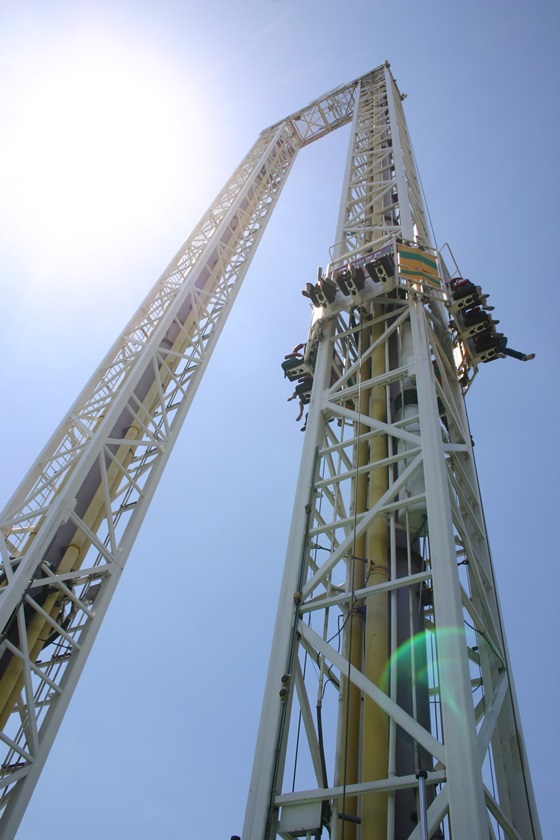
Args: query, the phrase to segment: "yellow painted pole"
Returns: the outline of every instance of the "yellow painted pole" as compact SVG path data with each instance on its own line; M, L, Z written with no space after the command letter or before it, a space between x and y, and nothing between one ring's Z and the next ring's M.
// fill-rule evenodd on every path
M381 687L388 660L389 650L389 599L386 593L370 595L366 600L364 671L366 677ZM362 782L386 778L388 770L389 722L388 715L369 699L365 697L363 715L362 760ZM367 559L366 586L372 586L389 580L388 538L387 525L383 517L378 517L369 528L367 534ZM388 799L386 793L363 797L361 821L361 840L386 840ZM388 471L386 466L376 468L375 464L387 457L387 435L381 434L370 438L369 461L372 467L369 473L369 510L373 507L388 489ZM386 392L384 387L373 387L370 392L369 411L371 417L383 422L387 421ZM373 378L385 373L385 350L382 344L371 356L371 374ZM374 322L372 329L372 344L383 333L383 321L375 322L383 310L379 307L374 307Z

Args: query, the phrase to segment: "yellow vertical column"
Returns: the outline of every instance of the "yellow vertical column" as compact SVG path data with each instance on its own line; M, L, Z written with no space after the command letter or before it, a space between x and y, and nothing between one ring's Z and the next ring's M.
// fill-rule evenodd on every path
M364 675L377 685L381 685L388 661L389 643L389 598L386 593L372 594L366 600ZM362 743L362 780L367 781L386 778L388 767L389 720L387 714L366 697L364 701ZM387 524L382 517L378 517L369 528L367 534L367 557L366 586L373 586L387 581L389 577L388 544ZM362 826L361 840L385 840L387 828L387 794L374 794L363 798L361 821ZM388 486L388 471L386 466L378 467L374 465L387 458L387 436L379 433L370 439L369 462L372 467L369 473L368 506L370 510L384 494ZM369 409L370 417L383 422L387 422L386 396L385 387L373 387L370 392ZM374 378L385 373L385 347L382 343L371 355L371 374ZM372 343L381 336L384 328L383 321L375 322L383 312L382 307L374 307L374 323L372 329Z

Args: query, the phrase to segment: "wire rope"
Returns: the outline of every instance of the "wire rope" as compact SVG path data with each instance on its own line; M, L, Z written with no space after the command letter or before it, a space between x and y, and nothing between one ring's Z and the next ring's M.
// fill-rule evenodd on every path
M527 778L526 760L521 747L521 727L515 702L510 688L510 695L511 709L517 744L517 749L520 761L522 778L533 837L536 838L540 835L535 826L533 815L532 798L530 794L530 783ZM489 545L488 547L489 571L495 595L496 614L501 637L505 638L501 609L496 594L496 579ZM488 530L483 507L480 503L480 508L486 540L488 546ZM476 486L480 488L480 483L476 461L472 456L472 464L476 480ZM471 440L470 418L469 418L466 403L464 407L468 431ZM508 664L499 657L510 679L510 674Z

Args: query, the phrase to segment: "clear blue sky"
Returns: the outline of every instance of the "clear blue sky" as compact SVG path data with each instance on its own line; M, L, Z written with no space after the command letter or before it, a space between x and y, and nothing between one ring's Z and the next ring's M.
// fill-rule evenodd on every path
M559 739L557 718L559 557L555 531L558 502L558 380L555 343L559 299L555 247L558 228L558 109L560 13L551 0L447 2L276 0L228 2L0 0L0 277L3 306L0 365L3 384L1 502L6 501L102 356L261 130L334 87L389 60L400 88L437 241L450 243L463 273L487 289L511 346L538 354L530 365L508 360L485 366L468 397L475 449L530 763L545 838L556 837ZM347 137L343 130L301 152L178 443L20 831L21 840L61 838L227 838L241 828L302 437L279 365L284 353L307 335L309 312L299 290L326 261L336 224Z

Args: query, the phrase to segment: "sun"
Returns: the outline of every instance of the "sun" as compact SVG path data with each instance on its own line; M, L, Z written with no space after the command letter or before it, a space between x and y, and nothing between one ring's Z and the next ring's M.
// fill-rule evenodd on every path
M78 38L43 49L19 62L11 76L12 86L1 96L3 107L0 165L0 206L1 248L25 252L27 262L48 277L49 266L58 267L61 261L82 261L102 250L108 258L112 244L142 235L148 225L157 223L161 208L165 208L201 150L202 137L189 124L189 114L201 110L200 103L192 110L185 106L196 98L196 89L186 90L169 65L139 48L104 38Z

